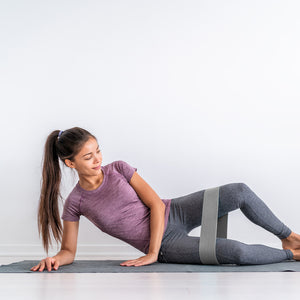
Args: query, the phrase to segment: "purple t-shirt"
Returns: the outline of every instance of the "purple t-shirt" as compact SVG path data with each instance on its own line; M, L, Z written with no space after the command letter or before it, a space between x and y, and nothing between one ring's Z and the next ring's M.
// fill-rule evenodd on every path
M138 249L144 253L148 253L150 238L150 210L141 200L133 188L129 183L132 176L137 169L131 166L124 161L120 160L101 167L104 175L102 183L97 189L90 191L83 189L78 182L65 201L62 217L63 220L70 221L78 221L81 214L88 219L102 231L127 243ZM161 199L166 206L165 213L165 220L164 233L167 225L170 208L171 199Z

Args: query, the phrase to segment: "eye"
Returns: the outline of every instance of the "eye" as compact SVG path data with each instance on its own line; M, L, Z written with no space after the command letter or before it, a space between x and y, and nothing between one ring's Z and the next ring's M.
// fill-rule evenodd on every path
M84 159L86 160L90 160L92 158L90 157L88 158Z
M97 149L97 153L100 153L101 152L100 148L98 151Z

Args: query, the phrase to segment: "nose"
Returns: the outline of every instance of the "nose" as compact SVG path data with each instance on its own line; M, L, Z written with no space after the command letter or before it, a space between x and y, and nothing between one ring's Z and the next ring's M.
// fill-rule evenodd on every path
M102 152L98 153L94 156L94 161L95 165L97 162L98 164L101 159L101 153Z

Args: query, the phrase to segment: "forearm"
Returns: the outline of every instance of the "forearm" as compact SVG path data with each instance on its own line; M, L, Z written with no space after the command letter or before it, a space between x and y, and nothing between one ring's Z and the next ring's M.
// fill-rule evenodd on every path
M161 206L155 206L151 208L150 215L150 240L149 249L148 253L154 253L158 255L161 244L162 239L164 230L165 216L165 206L164 204Z
M71 264L74 260L75 255L72 252L68 250L61 250L53 257L59 260L59 265L64 265Z

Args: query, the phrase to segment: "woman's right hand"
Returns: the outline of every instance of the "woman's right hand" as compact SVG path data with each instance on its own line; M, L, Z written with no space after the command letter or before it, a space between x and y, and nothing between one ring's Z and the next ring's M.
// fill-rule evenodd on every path
M56 270L58 269L60 264L59 263L58 259L55 257L48 257L40 261L40 263L35 266L34 266L29 270L34 271L40 270L38 271L42 272L46 267L49 272L52 270L52 266L54 270Z

